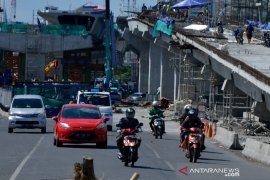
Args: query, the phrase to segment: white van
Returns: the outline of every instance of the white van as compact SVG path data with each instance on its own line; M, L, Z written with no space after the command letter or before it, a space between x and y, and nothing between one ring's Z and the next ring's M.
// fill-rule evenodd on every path
M90 104L97 105L99 108L102 115L107 116L111 119L110 120L106 122L108 131L112 131L113 120L112 105L110 94L109 92L98 92L82 91L78 91L78 93L76 99L76 103L79 104L85 103L86 104Z
M39 95L15 95L13 98L9 111L9 115L8 120L9 118L8 129L8 133L12 133L14 128L27 129L32 129L36 128L41 129L41 133L46 133L46 113L44 104L41 96Z

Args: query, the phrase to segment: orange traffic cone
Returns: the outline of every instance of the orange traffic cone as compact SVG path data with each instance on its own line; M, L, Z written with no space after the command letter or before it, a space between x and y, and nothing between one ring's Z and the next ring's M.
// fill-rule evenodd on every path
M212 128L212 134L211 138L214 138L216 134L216 131L217 127L216 123L213 123Z
M207 136L209 138L213 137L212 136L212 123L209 123L209 128Z
M207 137L207 136L209 129L209 124L210 123L206 122L204 124L204 133L206 137Z

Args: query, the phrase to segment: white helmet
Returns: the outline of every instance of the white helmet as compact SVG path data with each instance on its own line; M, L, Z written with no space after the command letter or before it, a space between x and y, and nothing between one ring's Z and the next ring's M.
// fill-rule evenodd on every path
M157 101L153 101L152 104L153 107L158 107L159 106L159 102Z

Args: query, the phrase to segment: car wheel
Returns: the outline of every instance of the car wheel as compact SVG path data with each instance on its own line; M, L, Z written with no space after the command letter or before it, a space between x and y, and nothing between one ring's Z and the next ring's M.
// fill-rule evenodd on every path
M41 128L41 133L46 133L46 126L45 128Z
M111 125L107 125L107 129L108 131L112 131L112 126Z
M106 141L98 143L97 142L97 147L105 149L107 149L108 144L107 146L107 139Z
M8 128L8 133L13 133L13 128Z
M63 143L58 140L60 139L55 139L55 145L58 147L62 147L63 145Z

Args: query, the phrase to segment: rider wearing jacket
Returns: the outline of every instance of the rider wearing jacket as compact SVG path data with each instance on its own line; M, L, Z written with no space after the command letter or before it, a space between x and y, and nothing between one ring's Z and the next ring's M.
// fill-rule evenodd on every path
M154 120L153 116L155 116L156 115L164 118L163 112L160 108L158 101L153 101L152 105L153 109L152 107L149 111L149 117L150 121L149 123L152 133L154 132ZM165 134L165 123L163 127L163 131Z
M118 124L120 125L118 126L120 130L122 129L126 129L128 128L133 129L138 128L136 127L140 124L139 123L138 119L134 118L135 116L135 110L132 108L128 108L126 111L126 117L120 119ZM120 153L121 153L121 156L123 153L123 148L122 150L123 145L123 141L124 135L120 133L117 137L116 141L117 145L118 148Z
M188 135L188 131L186 131L190 128L195 127L203 129L204 128L204 124L198 116L198 110L194 108L191 108L188 113L187 117L185 119L181 124L181 142L184 143L185 143L185 139ZM205 149L204 142L203 140L202 143L202 149Z

